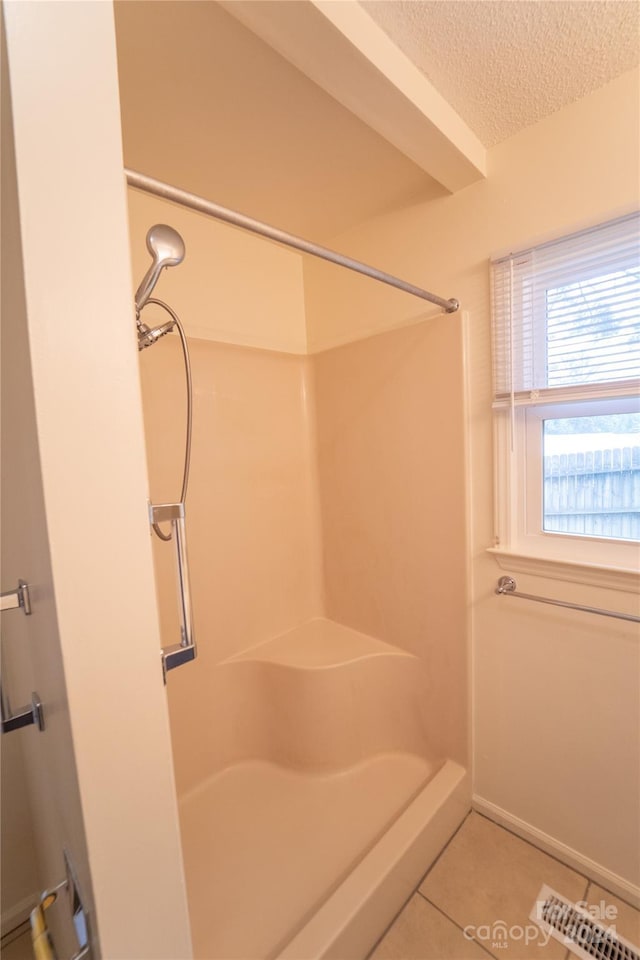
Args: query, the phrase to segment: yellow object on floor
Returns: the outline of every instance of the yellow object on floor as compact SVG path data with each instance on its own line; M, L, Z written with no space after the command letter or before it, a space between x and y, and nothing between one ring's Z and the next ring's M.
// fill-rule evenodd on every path
M40 904L32 910L30 917L31 933L33 950L36 960L56 960L54 949L48 930L44 913L44 906Z

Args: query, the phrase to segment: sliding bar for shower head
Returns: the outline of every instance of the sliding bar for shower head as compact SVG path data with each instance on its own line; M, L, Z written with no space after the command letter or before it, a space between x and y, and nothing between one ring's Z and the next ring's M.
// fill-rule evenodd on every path
M162 541L175 541L180 609L180 642L162 650L162 665L165 682L168 671L194 659L196 654L192 620L185 528L185 501L187 492L191 446L193 392L189 354L186 336L179 317L168 304L151 296L163 268L180 264L185 257L185 247L182 237L171 227L165 224L156 224L148 231L146 241L148 249L152 256L152 262L135 294L136 319L139 350L152 345L175 328L179 334L184 359L187 393L187 415L185 453L182 488L179 502L155 505L149 503L149 517L152 528ZM161 308L169 316L168 320L151 328L142 322L140 315L146 304ZM171 532L165 534L159 527L161 521L171 521Z

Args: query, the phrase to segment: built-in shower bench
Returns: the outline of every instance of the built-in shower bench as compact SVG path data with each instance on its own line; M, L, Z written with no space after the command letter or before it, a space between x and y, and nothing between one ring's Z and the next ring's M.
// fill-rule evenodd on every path
M225 752L216 756L217 767L179 799L195 956L205 958L249 958L321 956L321 941L342 937L340 951L367 940L372 926L399 907L408 876L420 866L407 869L407 858L434 856L463 809L448 808L439 830L425 832L425 825L463 781L464 770L431 754L420 706L427 690L421 662L408 652L328 620L316 619L220 663L211 721L222 726Z
M391 645L329 619L317 618L308 621L274 638L246 650L232 658L229 662L249 660L279 664L286 666L309 669L338 666L367 657L386 656L416 658L397 647Z
M224 708L233 714L233 742L237 753L229 759L266 759L299 772L337 772L381 754L407 755L434 766L435 756L428 743L426 725L421 711L428 692L428 679L422 662L412 654L335 622L319 617L231 658L219 667L237 696Z

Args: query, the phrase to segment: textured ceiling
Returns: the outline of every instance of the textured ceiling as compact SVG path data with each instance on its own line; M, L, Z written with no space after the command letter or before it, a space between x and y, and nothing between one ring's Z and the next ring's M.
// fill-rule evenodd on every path
M444 190L422 170L213 2L182 0L122 0L115 5L125 164L291 231L322 241L389 209L442 196ZM486 145L492 145L611 80L638 62L640 5L634 0L408 0L361 0L364 8L426 75Z
M638 64L640 57L640 4L635 0L360 0L367 12L445 97L486 146L493 145L594 90Z

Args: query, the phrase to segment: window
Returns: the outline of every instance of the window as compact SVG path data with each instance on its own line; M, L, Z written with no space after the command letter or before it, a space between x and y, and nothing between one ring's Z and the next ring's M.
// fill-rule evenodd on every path
M640 280L639 216L633 215L497 260L492 263L493 343L497 457L496 546L499 550L562 561L607 565L635 569L640 555Z

